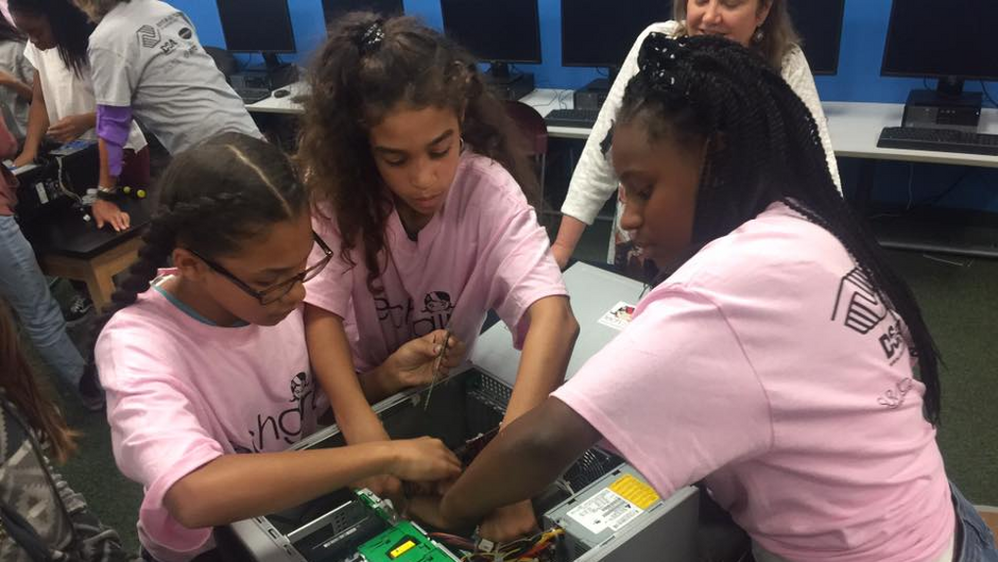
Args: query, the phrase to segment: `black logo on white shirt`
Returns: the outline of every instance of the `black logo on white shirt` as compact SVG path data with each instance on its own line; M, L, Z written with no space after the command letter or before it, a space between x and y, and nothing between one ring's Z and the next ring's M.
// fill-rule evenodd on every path
M149 25L143 25L136 31L137 38L141 45L146 48L154 48L161 42L161 36L158 29Z

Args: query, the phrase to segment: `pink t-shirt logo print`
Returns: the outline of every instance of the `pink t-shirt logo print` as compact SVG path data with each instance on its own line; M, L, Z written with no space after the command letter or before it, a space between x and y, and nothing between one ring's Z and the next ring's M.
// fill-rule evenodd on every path
M842 316L845 326L863 335L867 334L885 319L889 312L875 292L872 285L864 273L856 267L844 277L841 282L832 315L831 320L835 321Z
M413 321L412 332L418 336L425 335L439 329L445 329L449 324L455 305L451 300L450 293L443 291L430 291L424 298L424 308L421 312L426 316Z
M901 352L905 347L905 337L904 328L901 318L884 304L874 291L872 285L866 275L856 267L841 280L831 320L835 321L842 316L845 327L865 336L882 324L889 315L892 321L883 329L883 333L878 338L878 342L891 365L903 356Z

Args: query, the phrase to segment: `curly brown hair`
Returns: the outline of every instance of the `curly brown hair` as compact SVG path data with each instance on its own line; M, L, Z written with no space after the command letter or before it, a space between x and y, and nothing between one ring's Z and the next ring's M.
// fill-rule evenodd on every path
M311 93L306 101L299 155L313 199L320 213L328 208L333 212L342 239L341 258L351 266L356 265L349 252L360 244L363 248L369 290L381 292L376 282L382 271L378 257L386 245L385 228L393 206L391 194L377 169L369 144L368 131L398 106L417 109L432 107L450 109L462 118L461 135L470 150L499 162L518 182L530 202L537 191L537 179L528 161L525 141L500 102L487 89L474 57L467 51L413 17L385 18L372 13L350 13L339 20L314 63L310 75Z

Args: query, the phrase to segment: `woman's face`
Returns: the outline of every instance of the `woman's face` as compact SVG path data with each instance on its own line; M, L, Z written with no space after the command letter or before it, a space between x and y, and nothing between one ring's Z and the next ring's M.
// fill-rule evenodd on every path
M761 26L768 16L772 4L772 0L687 0L687 12L686 25L690 35L718 35L739 43L746 47L750 46L756 29Z
M48 18L42 15L33 14L29 14L19 11L11 11L11 15L14 25L28 36L29 40L39 49L44 51L57 47L57 43Z

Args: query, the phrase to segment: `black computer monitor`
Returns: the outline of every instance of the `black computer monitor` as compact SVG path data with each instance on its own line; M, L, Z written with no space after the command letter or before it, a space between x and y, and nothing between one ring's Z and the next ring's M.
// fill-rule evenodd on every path
M961 94L964 80L998 80L998 58L995 47L995 34L998 29L998 0L947 0L944 4L934 0L894 0L891 13L881 72L885 76L939 78L938 92L952 96Z
M542 63L539 20L537 0L440 0L445 34L471 51L479 60L492 63L492 74L498 77L508 73L508 64L524 63L537 64Z
M346 13L357 11L370 12L374 12L386 16L392 16L399 15L404 13L404 8L402 0L323 0L322 3L325 20L327 27L336 19Z
M802 48L814 75L833 75L837 73L844 16L844 0L795 0L788 3L793 23L802 39Z
M236 53L263 53L269 68L277 64L276 54L296 53L295 39L287 0L216 0L227 50Z
M619 2L610 2L606 0L561 0L562 32L562 66L583 67L602 67L619 69L640 33L652 23L672 20L672 3L667 0L627 0Z

